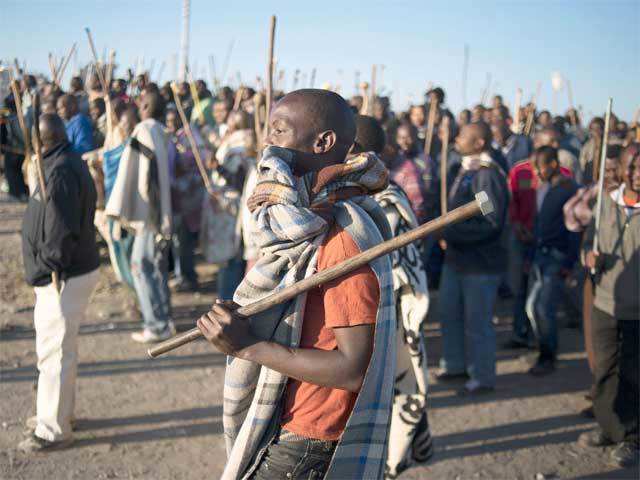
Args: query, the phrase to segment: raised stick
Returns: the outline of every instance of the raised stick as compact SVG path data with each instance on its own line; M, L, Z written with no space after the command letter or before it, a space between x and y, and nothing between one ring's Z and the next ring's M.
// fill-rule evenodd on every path
M240 107L242 99L242 95L244 91L244 87L241 83L239 87L237 90L235 95L233 107L233 111L236 111L240 109Z
M108 97L108 88L102 67L101 69L100 63L95 47L91 33L89 28L87 26L85 29L94 61L98 77L100 82L103 89L103 93L105 96L105 102Z
M312 70L309 83L309 88L314 88L316 76L316 69L315 66Z
M276 23L276 16L272 14L270 23L269 44L267 62L267 73L266 104L264 131L262 138L267 138L268 133L269 119L273 90L273 81L274 59L274 46Z
M76 50L76 43L74 42L68 54L61 65L60 69L57 72L57 76L55 80L55 83L59 84L60 81L62 81L62 78L69 62L72 56Z
M192 132L191 128L180 101L175 83L171 83L171 88L178 113L181 119L186 134L194 155L195 159L206 189L210 196L215 196L215 193L200 154L199 149Z
M19 90L19 86L17 80L13 79L10 83L11 88L13 95L16 108L18 121L23 135L25 151L24 152L25 160L30 162L31 158L31 142L29 132L24 118L22 106L22 102Z
M512 127L512 131L516 134L521 134L520 115L520 108L522 100L522 96L523 92L521 88L517 88L516 93L514 104L514 118Z
M468 203L439 218L435 219L397 237L377 245L339 264L315 274L275 293L253 303L240 308L235 312L239 315L247 317L255 315L277 305L292 299L301 294L353 271L384 255L388 254L413 242L421 239L434 232L479 214L487 215L493 211L493 205L484 191L477 194L475 200ZM197 327L148 349L148 354L154 358L192 341L202 336L201 332Z
M376 96L376 81L377 71L377 67L374 63L372 66L371 80L370 91L370 98L368 106L368 111L369 109L368 115L373 115L373 106Z
M602 142L600 160L598 182L598 189L595 216L595 230L592 251L596 256L599 252L599 238L598 236L602 212L602 199L604 188L604 176L606 159L606 155L612 105L612 98L610 97L608 101L607 109L605 119L605 124ZM591 274L594 275L596 273L595 268L591 268Z
M440 161L440 191L441 211L441 215L445 215L447 212L447 183L448 151L449 138L450 120L448 116L444 116L443 121L444 137L442 143L442 147Z
M435 123L436 110L437 106L435 100L431 99L428 117L427 130L426 134L425 139L424 151L425 155L430 155L434 129Z

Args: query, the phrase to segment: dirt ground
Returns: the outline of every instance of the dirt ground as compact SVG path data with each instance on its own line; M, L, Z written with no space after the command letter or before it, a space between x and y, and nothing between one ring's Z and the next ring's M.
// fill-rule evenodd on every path
M80 328L79 347L80 357L76 413L78 424L73 447L46 455L26 456L16 451L16 444L24 437L24 420L35 413L35 383L37 376L33 323L34 295L23 280L19 229L24 206L11 202L0 193L0 386L0 479L218 479L225 462L221 420L224 358L201 340L156 360L148 359L144 347L132 342L128 335L140 325L131 294L116 282L104 254L99 285L91 300L86 321ZM608 449L583 450L574 443L578 435L596 425L578 416L590 380L580 330L563 329L560 333L561 352L556 373L540 380L527 375L526 351L499 351L497 391L474 400L455 396L459 384L431 384L429 413L436 446L434 458L428 465L406 471L402 479L461 479L638 478L638 470L617 470L608 465ZM214 269L201 263L198 270L204 284L200 294L173 294L174 318L179 330L187 330L214 299ZM427 330L430 365L435 366L439 355L440 337L437 319L431 318ZM506 341L510 326L507 303L498 305L498 343Z

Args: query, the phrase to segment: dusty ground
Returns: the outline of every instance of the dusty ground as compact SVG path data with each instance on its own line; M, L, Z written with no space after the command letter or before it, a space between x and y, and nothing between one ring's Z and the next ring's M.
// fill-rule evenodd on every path
M129 334L140 325L129 294L116 282L107 264L102 264L100 283L91 301L87 319L81 328L77 410L78 426L75 445L68 450L28 458L14 449L24 434L23 423L34 411L36 360L32 322L34 296L22 279L19 230L23 206L8 201L3 195L0 204L0 479L185 479L218 478L225 461L221 427L221 396L224 358L203 342L197 342L161 359L148 359L144 348L130 341ZM526 374L527 364L521 357L525 352L499 351L497 392L475 400L456 398L456 385L432 384L430 392L430 417L437 451L429 466L409 470L402 478L461 479L638 478L638 470L616 470L607 465L608 450L583 450L574 443L578 435L595 425L575 414L585 403L583 397L590 382L580 332L563 328L560 336L562 352L556 374L537 380ZM213 269L202 264L199 271L205 283L202 293L173 295L174 317L179 329L192 328L195 318L213 302ZM440 347L439 328L434 318L427 327L430 364L436 364ZM499 342L506 340L509 328L506 305L499 306Z

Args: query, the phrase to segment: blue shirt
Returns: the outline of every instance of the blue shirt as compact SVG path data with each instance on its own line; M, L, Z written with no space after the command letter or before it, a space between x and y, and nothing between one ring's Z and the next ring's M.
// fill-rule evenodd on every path
M85 114L78 113L67 122L65 127L69 142L73 151L79 154L85 153L94 149L92 127L90 119Z

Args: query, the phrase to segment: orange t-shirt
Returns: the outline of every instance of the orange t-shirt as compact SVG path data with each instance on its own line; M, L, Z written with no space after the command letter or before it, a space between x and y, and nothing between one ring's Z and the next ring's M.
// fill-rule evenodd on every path
M366 265L345 276L327 283L309 292L307 298L301 335L300 348L310 348L326 350L333 350L338 348L332 328L348 327L365 324L375 324L380 294L377 278L370 266ZM285 393L282 426L286 430L309 438L325 440L336 440L340 438L355 403L358 394L344 390L325 387L290 379ZM328 233L318 252L317 271L321 271L337 264L359 253L359 249L349 234L335 224Z

